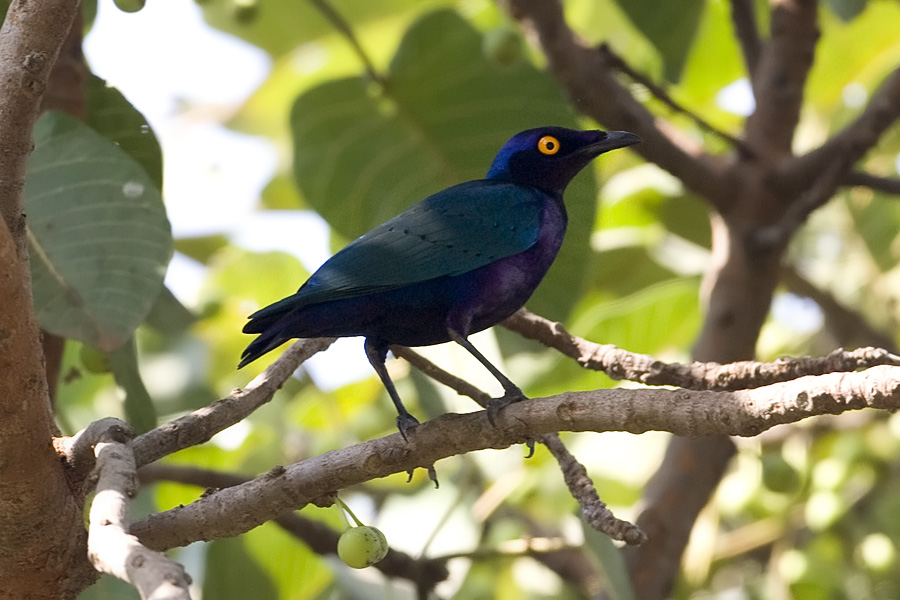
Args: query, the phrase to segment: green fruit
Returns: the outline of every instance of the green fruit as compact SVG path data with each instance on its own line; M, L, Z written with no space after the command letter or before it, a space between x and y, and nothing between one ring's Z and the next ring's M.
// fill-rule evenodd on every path
M259 0L233 0L232 5L232 15L236 22L243 24L250 24L258 18L259 10Z
M371 526L361 526L351 528L343 533L339 539L337 547L337 552L342 561L350 567L360 569L376 564L386 556L389 549L385 536L379 529Z
M523 44L522 39L517 30L509 26L505 26L488 31L483 38L482 47L482 51L487 58L501 66L510 66L521 60L523 53Z
M140 11L145 5L145 0L114 0L115 4L118 8L124 12L133 13Z
M79 355L80 361L86 371L96 374L110 373L110 366L108 356L101 351L91 346L86 345L82 345Z

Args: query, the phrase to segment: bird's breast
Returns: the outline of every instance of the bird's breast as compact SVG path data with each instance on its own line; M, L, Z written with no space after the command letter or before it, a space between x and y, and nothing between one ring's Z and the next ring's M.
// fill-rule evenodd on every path
M562 244L567 224L567 216L561 202L548 201L542 212L538 241L526 251L500 259L482 267L456 277L459 297L465 297L467 301L456 304L456 308L450 316L450 321L469 320L468 333L473 333L487 328L501 321L523 306L535 290L549 269Z

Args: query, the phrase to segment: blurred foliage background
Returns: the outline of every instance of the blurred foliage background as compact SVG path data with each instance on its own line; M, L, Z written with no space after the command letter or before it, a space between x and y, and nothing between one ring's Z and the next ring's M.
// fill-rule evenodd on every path
M426 195L459 181L482 177L499 145L520 129L547 124L592 128L598 125L579 117L520 32L493 3L481 0L332 0L197 0L208 25L264 50L271 68L250 96L236 104L179 105L172 110L186 121L212 122L263 141L275 152L277 167L258 197L258 211L286 218L314 211L324 220L332 251ZM163 181L177 163L126 97L94 78L90 84L86 125L51 113L41 119L26 193L31 227L36 303L42 327L68 337L57 402L58 423L69 435L103 415L123 416L141 430L193 410L249 382L272 358L234 370L248 337L239 332L249 313L296 290L313 267L291 253L255 251L229 230L173 238L162 212ZM677 589L676 598L900 598L897 548L900 543L900 416L866 412L784 426L740 443L739 457L694 531ZM674 178L626 150L603 156L567 192L571 228L558 262L528 306L586 338L671 360L686 361L701 320L700 281L710 247L707 208ZM539 559L511 550L510 542L528 536L557 538L579 547L586 537L554 461L541 447L530 460L519 447L458 457L438 463L440 490L419 472L409 484L401 474L340 493L362 521L382 528L391 546L417 556L449 556L451 577L437 589L442 598L579 598L582 593ZM872 344L865 328L852 326L851 341L835 333L858 317L892 343L896 338L900 289L897 199L865 188L847 188L807 223L789 251L796 285L780 290L758 346L759 358L826 353L841 344ZM664 85L675 100L724 131L735 132L753 107L726 1L699 0L677 3L571 0L565 3L568 21L587 40L609 43L633 68ZM168 462L253 475L319 453L394 432L394 409L374 375L342 376L342 362L360 364L363 343L355 341L329 350L327 386L302 370L265 407L207 444L169 457ZM406 582L385 580L375 569L352 571L332 556L320 556L272 523L234 539L196 544L176 552L207 599L411 598ZM797 151L811 148L855 115L886 73L900 62L900 3L890 0L830 0L821 4L821 37L807 90ZM593 477L602 498L624 519L632 516L646 480L658 465L667 435L571 434L562 436ZM612 386L612 381L504 330L480 333L476 342L531 396ZM401 395L420 419L477 407L392 360ZM630 597L611 543L588 536L586 550L612 598ZM194 501L203 490L171 482L145 486L138 507L147 513ZM492 379L461 350L442 346L423 350L430 359L492 392ZM195 295L174 295L162 282L171 251L194 262ZM897 176L900 130L896 126L863 165L869 173ZM647 105L711 147L727 153L727 144L635 87ZM106 577L82 595L83 600L137 597L128 587ZM308 507L302 513L339 531L347 525L339 510ZM132 212L118 212L104 185L142 199ZM61 214L54 197L82 189L79 214ZM71 169L73 156L97 156L97 165ZM767 3L757 2L764 31ZM844 312L822 308L835 300ZM229 64L209 67L227 74Z

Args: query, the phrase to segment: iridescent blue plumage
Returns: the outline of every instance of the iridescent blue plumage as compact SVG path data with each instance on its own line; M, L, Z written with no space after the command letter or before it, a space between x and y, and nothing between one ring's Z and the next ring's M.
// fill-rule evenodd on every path
M329 259L296 293L253 314L243 332L260 334L243 353L240 368L292 338L330 336L364 336L367 356L386 387L398 411L398 427L403 435L418 422L406 411L383 364L390 344L417 346L456 341L474 355L502 384L506 393L489 408L490 418L504 404L523 398L521 391L470 344L466 336L500 322L521 307L541 281L561 246L566 226L566 214L562 198L565 187L582 168L602 152L638 143L639 137L626 132L578 131L555 127L532 129L516 135L500 149L485 179L459 184L432 195L386 223L365 234Z

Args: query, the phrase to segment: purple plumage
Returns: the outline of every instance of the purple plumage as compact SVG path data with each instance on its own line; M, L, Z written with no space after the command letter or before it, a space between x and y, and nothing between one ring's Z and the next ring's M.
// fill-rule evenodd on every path
M398 411L397 424L403 437L418 421L405 409L383 364L390 344L420 346L455 341L472 353L504 386L504 397L493 400L488 411L490 420L502 406L525 397L520 390L469 343L467 336L500 322L524 305L549 269L563 241L567 218L562 195L570 180L598 154L640 142L639 137L627 132L577 131L556 127L546 127L520 132L501 147L485 179L455 185L429 197L346 246L314 273L298 292L253 314L243 331L260 335L243 352L240 368L292 338L365 336L366 355L388 391Z

